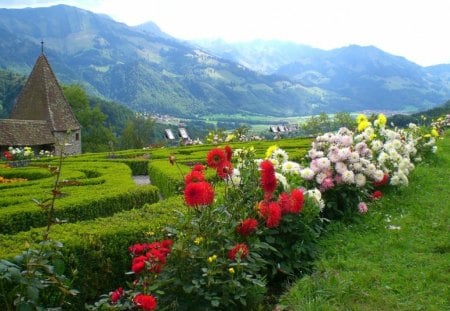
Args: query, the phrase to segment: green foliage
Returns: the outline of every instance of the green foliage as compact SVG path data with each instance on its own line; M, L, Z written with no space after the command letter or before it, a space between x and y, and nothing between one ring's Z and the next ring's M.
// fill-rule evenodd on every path
M306 122L300 123L300 128L303 134L315 136L328 132L337 130L342 127L346 127L350 129L354 128L356 126L356 122L354 118L347 112L338 112L332 117L323 112L318 115L309 117Z
M64 93L76 116L82 127L82 146L83 152L90 151L92 152L105 151L109 149L109 141L114 142L115 138L110 129L105 126L106 124L107 117L100 109L100 107L90 107L89 98L81 85L70 85L64 87Z
M8 70L0 69L0 118L8 118L13 106L15 100L19 94L22 88L25 83L26 78L22 75L13 72Z
M146 118L142 116L135 116L134 118L129 120L126 125L121 134L120 141L121 148L126 149L131 149L142 148L148 146L152 143L153 132L154 122L151 118Z

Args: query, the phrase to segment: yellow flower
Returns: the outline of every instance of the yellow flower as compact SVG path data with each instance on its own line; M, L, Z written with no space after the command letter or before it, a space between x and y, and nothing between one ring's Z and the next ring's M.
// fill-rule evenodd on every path
M228 134L225 140L227 142L233 141L236 137L234 134Z
M376 138L378 136L375 134L371 134L369 138L369 140L372 140Z
M383 114L379 114L378 117L378 123L380 126L384 126L386 125L387 119L385 115Z
M203 239L203 237L197 237L194 241L195 244L198 245L202 243Z
M365 119L358 123L358 129L357 127L358 132L361 132L365 130L369 125L369 123L367 119Z
M234 274L235 272L234 267L233 269L232 267L228 269L228 271L230 274Z
M426 134L422 137L426 138L430 138L431 136L431 134Z
M208 262L211 263L215 261L216 259L217 261L217 255L213 255L213 256L208 257Z
M277 145L274 145L270 146L267 150L265 154L265 159L267 159L272 156L272 154L277 148L278 150L278 146Z
M356 119L357 123L359 124L364 121L368 122L366 121L368 121L367 117L363 114L359 114Z
M440 136L439 135L438 131L434 128L431 130L431 136L436 137Z

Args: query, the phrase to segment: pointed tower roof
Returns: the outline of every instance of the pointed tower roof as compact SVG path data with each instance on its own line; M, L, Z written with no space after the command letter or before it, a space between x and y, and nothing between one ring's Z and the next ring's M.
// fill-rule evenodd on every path
M46 120L50 126L52 131L59 131L76 130L80 129L80 125L67 101L52 69L51 68L45 55L42 53L38 58L32 71L13 108L10 117L11 119L30 120Z

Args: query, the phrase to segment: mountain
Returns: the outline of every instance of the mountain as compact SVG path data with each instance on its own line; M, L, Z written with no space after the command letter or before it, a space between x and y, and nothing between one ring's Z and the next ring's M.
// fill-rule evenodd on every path
M61 82L66 83L78 82L84 84L88 91L94 95L122 103L135 110L172 114L180 116L190 116L220 113L229 114L236 113L280 116L309 114L324 111L335 111L334 103L343 104L349 101L338 94L314 87L306 87L299 83L295 83L284 77L258 73L236 63L210 54L190 44L175 39L161 32L157 26L151 24L135 27L116 22L108 17L66 5L58 5L46 8L0 9L0 67L11 69L28 74L41 49L40 42L45 41L44 50L54 70Z
M0 68L11 70L23 74L28 74L41 50L41 40L45 41L43 49L61 83L81 83L90 94L121 103L134 110L188 117L222 114L267 115L282 117L316 114L321 112L354 111L366 110L392 112L425 110L450 99L450 65L421 67L403 58L386 53L374 47L351 46L328 51L297 44L277 41L256 41L232 45L222 42L187 42L179 40L165 33L153 22L133 27L115 21L108 16L65 5L44 8L0 9Z
M415 111L428 109L445 101L450 98L450 65L440 65L429 67L422 67L402 57L392 55L372 46L361 46L353 45L328 51L288 42L258 40L244 43L226 43L222 41L206 41L195 41L201 47L217 55L243 64L254 70L283 76L308 87L316 87L330 91L349 99L355 110Z
M297 61L298 59L312 55L322 55L325 51L305 45L285 41L273 40L255 40L243 42L228 43L220 39L216 40L196 40L192 42L202 48L216 56L236 62L258 72L266 74L273 74L281 67Z

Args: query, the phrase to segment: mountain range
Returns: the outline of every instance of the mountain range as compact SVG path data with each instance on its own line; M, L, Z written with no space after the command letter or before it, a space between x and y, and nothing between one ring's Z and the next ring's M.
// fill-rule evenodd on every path
M43 49L61 83L81 83L91 94L121 103L137 111L168 114L185 117L195 117L216 114L234 114L284 116L310 115L321 112L354 111L370 110L375 111L419 111L441 104L450 98L450 65L422 67L402 57L392 55L372 46L353 46L327 51L293 43L274 41L258 41L236 44L230 44L219 41L206 41L188 42L179 40L161 31L157 25L151 22L133 27L115 21L108 16L65 5L44 8L0 9L0 68L28 75L41 49L41 41L44 41Z

